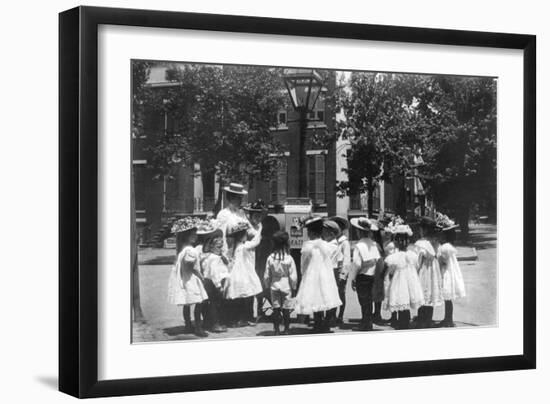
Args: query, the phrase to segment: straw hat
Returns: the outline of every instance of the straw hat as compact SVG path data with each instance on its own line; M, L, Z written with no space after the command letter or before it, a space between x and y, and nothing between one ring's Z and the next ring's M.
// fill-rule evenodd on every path
M323 227L328 229L332 231L333 233L338 234L341 232L340 227L337 222L336 222L332 220L324 220L323 223Z
M338 224L341 230L344 230L349 229L350 225L349 221L345 218L342 216L337 215L330 218L330 219Z
M303 227L307 227L312 225L323 220L324 219L320 216L305 216L300 219L300 222Z
M257 199L254 203L250 203L246 205L243 209L249 212L260 212L258 213L264 212L268 209L265 203L262 199Z
M173 223L171 230L172 231L170 232L175 234L196 229L198 225L200 220L196 217L192 216L186 216L186 217L179 219Z
M222 236L222 232L218 225L217 221L212 219L213 220L204 220L200 221L197 227L197 235L207 236L212 237L218 236Z
M360 217L356 218L352 218L350 221L351 225L352 226L361 230L366 231L378 231L379 229L375 220L370 219L366 217Z
M460 226L457 225L457 224L446 215L439 212L438 213L437 211L435 220L437 225L441 230L442 231L447 231L452 230Z
M409 236L409 237L413 235L413 231L409 225L405 224L404 220L399 216L395 216L385 229L385 231L386 231L395 235L405 235Z
M230 183L229 186L223 187L224 191L240 195L245 195L249 193L245 190L243 185L238 183Z
M392 233L396 235L406 235L410 237L413 235L413 232L409 225L403 224L399 224L392 229Z

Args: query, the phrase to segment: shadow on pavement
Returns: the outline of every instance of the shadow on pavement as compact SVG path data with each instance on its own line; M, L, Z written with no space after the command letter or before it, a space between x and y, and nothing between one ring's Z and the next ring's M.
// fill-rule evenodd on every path
M138 262L139 265L170 265L174 264L175 257L173 256L160 256L152 258L143 260Z
M186 332L186 331L184 326L174 326L176 327L171 327L165 328L162 330L166 335L171 336L178 336L184 334L189 335L193 335L192 332Z
M194 335L190 334L186 335L177 335L176 337L172 338L169 339L171 340L177 341L180 340L197 340L202 339Z

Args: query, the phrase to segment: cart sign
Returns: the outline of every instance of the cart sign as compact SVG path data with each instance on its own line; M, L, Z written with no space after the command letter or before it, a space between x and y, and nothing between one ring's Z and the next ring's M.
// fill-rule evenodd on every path
M311 201L307 198L288 198L284 207L285 219L285 228L289 235L289 243L291 249L301 249L303 243L307 238L305 230L300 224L300 218L311 214L312 210Z

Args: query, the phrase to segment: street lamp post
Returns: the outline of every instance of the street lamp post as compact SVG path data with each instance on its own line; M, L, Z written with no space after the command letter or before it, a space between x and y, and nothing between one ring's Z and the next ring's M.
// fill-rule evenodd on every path
M303 198L307 198L308 194L307 189L307 184L306 159L305 146L308 120L307 116L309 112L312 112L323 87L323 78L313 69L300 69L284 69L283 74L284 82L294 109L299 115L298 124L299 122L299 152L298 169L299 173L298 197Z

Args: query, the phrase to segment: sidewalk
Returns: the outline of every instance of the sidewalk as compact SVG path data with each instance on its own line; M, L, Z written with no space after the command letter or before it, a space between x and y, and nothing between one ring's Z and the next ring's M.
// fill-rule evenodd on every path
M454 316L457 327L488 326L495 325L497 320L496 227L484 225L472 228L472 244L476 251L477 260L466 260L472 251L471 247L463 246L458 247L461 257L461 267L468 296L454 303ZM197 340L196 335L184 333L181 307L168 304L166 299L168 278L174 257L172 250L154 249L140 250L140 262L146 261L152 263L147 265L140 264L140 277L141 305L147 323L133 323L133 342L169 341L174 340ZM212 333L205 339L234 338L248 338L273 335L273 325L268 322L260 322L254 327L230 328L227 333L216 334ZM342 329L334 329L334 333L352 332L360 317L360 309L356 294L348 283L346 312L344 317L345 323ZM291 336L310 333L308 326L296 322L294 315L291 327ZM438 321L443 318L443 306L435 308L434 320ZM377 331L394 331L390 326L374 326ZM158 260L166 260L169 264L157 264ZM384 318L389 318L390 313L383 312ZM417 315L414 310L412 316Z

